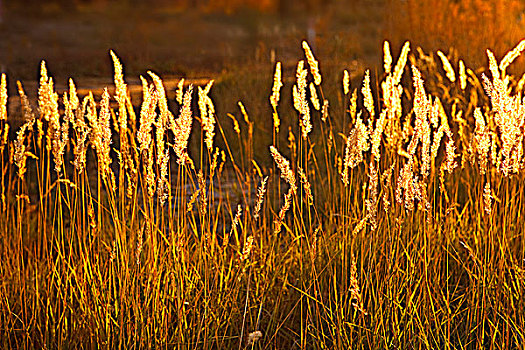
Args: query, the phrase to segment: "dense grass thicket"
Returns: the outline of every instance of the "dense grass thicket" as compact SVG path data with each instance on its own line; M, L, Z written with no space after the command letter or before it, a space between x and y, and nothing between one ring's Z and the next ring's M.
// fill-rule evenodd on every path
M499 60L487 49L489 69L481 75L441 52L429 55L406 44L394 60L387 42L384 47L384 71L377 80L367 70L353 88L348 71L341 72L342 84L325 90L321 66L304 42L305 59L297 64L293 83L281 77L289 75L278 62L266 96L250 96L251 100L268 100L265 114L251 116L249 99L239 103L239 110L228 114L214 109L212 80L207 86L192 87L181 81L171 102L160 77L152 72L142 78L144 96L138 109L133 107L118 57L113 53L115 88L98 96L79 96L71 79L69 90L59 96L43 62L36 109L18 83L23 124L14 130L8 125L6 78L3 74L0 95L1 198L0 205L0 346L4 348L236 348L273 349L482 348L507 349L525 346L525 268L524 171L525 101L522 94L525 80L507 74L507 67L525 50L525 40Z

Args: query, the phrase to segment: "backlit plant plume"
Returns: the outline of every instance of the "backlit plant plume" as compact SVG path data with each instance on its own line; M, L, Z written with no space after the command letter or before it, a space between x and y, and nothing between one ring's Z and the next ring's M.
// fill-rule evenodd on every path
M198 87L198 103L200 112L201 122L202 127L205 133L205 142L207 147L210 152L213 147L214 130L216 121L215 120L215 109L212 101L208 94L214 82L212 79L206 86L205 88Z

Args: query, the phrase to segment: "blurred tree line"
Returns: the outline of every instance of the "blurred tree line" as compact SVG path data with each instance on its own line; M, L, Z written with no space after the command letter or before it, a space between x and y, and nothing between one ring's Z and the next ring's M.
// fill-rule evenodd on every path
M149 6L153 5L158 6L172 6L202 9L216 11L222 11L228 13L244 8L249 8L261 11L287 13L298 11L315 12L320 10L329 2L326 0L0 0L0 7L2 7L2 2L7 9L11 6L18 7L22 6L37 10L44 6L55 5L65 10L74 10L78 5L99 4L120 4L134 6ZM346 0L349 3L358 2L361 0Z

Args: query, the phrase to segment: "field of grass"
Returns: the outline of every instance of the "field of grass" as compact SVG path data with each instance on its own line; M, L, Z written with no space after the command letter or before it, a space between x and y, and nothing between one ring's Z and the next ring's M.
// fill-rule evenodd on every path
M142 78L142 100L134 108L119 59L113 51L114 88L99 95L78 96L73 79L64 95L58 95L45 63L41 65L37 107L32 109L22 85L18 83L23 125L11 130L7 121L7 78L3 74L0 95L1 210L0 215L0 345L4 348L128 348L347 349L351 348L500 349L522 348L525 343L524 127L525 123L524 79L507 74L507 67L525 50L525 41L498 59L487 49L489 68L482 75L440 52L430 55L405 43L400 53L385 43L383 72L361 71L357 82L347 71L327 73L304 41L304 56L292 70L277 62L273 79L269 73L263 94L258 81L251 92L235 90L243 75L224 77L222 83L193 86L180 82L171 101L160 77L151 71ZM240 96L237 110L212 97L223 90Z

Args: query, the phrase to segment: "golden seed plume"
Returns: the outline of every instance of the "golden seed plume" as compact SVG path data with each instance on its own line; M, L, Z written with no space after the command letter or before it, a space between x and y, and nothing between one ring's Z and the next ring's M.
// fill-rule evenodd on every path
M387 119L387 110L382 110L379 118L376 122L376 126L371 136L371 151L375 158L379 164L380 159L380 155L381 139L383 132Z
M345 96L349 94L350 86L350 78L348 70L345 69L343 73L343 79L342 83L343 87L343 91Z
M486 51L489 61L489 70L490 70L493 77L493 79L500 79L500 73L498 65L495 57L493 53L488 48Z
M383 200L383 205L384 211L388 214L391 203L389 199L389 195L390 193L392 176L395 165L395 162L382 174L381 179L384 185Z
M311 131L312 127L310 119L310 111L308 103L306 97L306 91L307 83L306 79L307 73L306 69L304 69L304 61L302 60L298 62L296 76L297 80L296 85L293 86L293 95L294 107L301 114L300 123L301 131L303 139L306 139L307 135Z
M232 222L231 228L229 236L234 235L238 235L236 234L237 230L238 225L239 227L241 217L242 215L242 206L239 204L238 204L236 213ZM225 244L226 242L228 240L225 240Z
M485 120L482 113L479 107L475 109L474 114L476 126L475 125L474 137L472 138L474 151L477 156L480 169L482 175L486 173L491 142L490 141L489 129L486 125Z
M127 114L126 101L128 93L127 85L125 84L123 76L123 68L117 55L110 49L110 54L113 62L114 68L114 83L116 88L115 91L115 99L117 100L119 108L118 120L120 133L125 133L127 126Z
M388 41L384 41L383 49L384 55L383 59L384 63L384 68L385 72L387 75L391 73L392 63L392 57L390 47L390 45Z
M215 119L215 109L212 101L208 94L213 84L213 80L211 80L206 86L205 88L198 87L198 103L200 112L201 122L202 127L205 132L205 142L207 147L210 152L213 148L214 129L216 120Z
M110 96L107 89L105 87L100 104L100 109L98 118L92 127L91 140L93 146L97 154L98 161L103 179L107 180L109 174L109 181L114 189L114 175L111 169L111 164L112 160L110 154L112 140L110 122L111 117L110 104Z
M160 158L160 164L159 162L160 169L160 173L158 177L157 192L158 198L159 196L161 206L164 205L169 196L170 186L168 179L169 152L169 149L166 149Z
M162 154L164 151L164 142L160 143L159 139L164 137L160 133L164 133L164 131L167 127L171 128L172 132L175 133L175 122L173 114L169 111L167 97L165 89L162 80L159 76L152 72L148 70L148 74L152 79L156 90L157 98L157 102L159 110L159 114L157 124L156 126L162 129L157 131L157 141L158 153Z
M485 213L489 216L491 215L492 211L492 198L491 191L490 182L487 182L484 187L483 196L484 207Z
M142 84L143 99L140 112L140 124L139 129L137 132L137 139L139 143L139 151L144 152L142 151L148 150L152 141L151 133L152 131L152 126L155 122L156 114L155 110L157 103L157 94L153 86L150 87L145 79L141 75L140 77Z
M3 72L1 76L0 89L0 120L6 120L7 118L7 103L8 99L7 88L6 76Z
M323 102L322 110L322 114L321 118L322 122L326 122L327 118L328 120L329 114L328 110L329 108L329 101L326 99L324 99Z
M247 237L242 253L240 259L241 262L246 261L249 257L251 253L253 246L253 236L251 235Z
M248 114L245 108L245 107L241 101L238 101L238 105L241 111L241 113L243 116L244 120L246 124L250 124L250 122Z
M378 172L375 165L374 161L372 160L369 166L369 198L366 202L367 212L367 216L369 217L372 230L375 231L378 225L377 220L377 213L378 191Z
M396 65L394 69L392 77L393 81L393 85L397 85L400 83L403 72L406 65L407 60L409 51L410 51L410 44L408 41L403 45L400 56Z
M346 140L345 154L342 172L341 174L343 183L347 186L349 185L349 170L354 168L364 160L363 155L370 147L369 142L369 133L368 129L361 119L359 114L354 128L350 132Z
M302 46L305 52L305 56L306 56L311 73L314 78L314 81L315 85L320 85L322 80L321 75L319 69L319 64L317 60L315 58L307 42L303 40L302 45Z
M266 177L262 179L257 192L257 200L255 205L253 218L255 222L259 217L266 190L266 186L268 178L268 176L266 176Z
M112 250L111 250L109 259L110 263L113 263L117 256L117 244L115 239L112 244Z
M317 94L315 85L312 83L311 82L309 86L310 88L310 92L311 100L312 104L317 111L319 111L321 107L320 104Z
M248 346L254 344L259 341L260 338L262 338L262 334L263 335L261 331L257 330L248 334L248 340L247 344Z
M290 189L292 193L295 193L297 188L295 176L290 166L290 162L280 154L274 146L270 146L270 151L273 158L281 172L281 176L286 182L290 184Z
M447 78L453 83L454 83L456 79L454 70L450 62L447 57L443 52L439 51L437 51L437 55L439 56L441 60L443 65L443 70L444 68Z
M505 76L507 67L518 57L522 54L521 53L525 50L525 39L524 39L513 49L506 54L501 61L499 65L499 67L503 75L504 76Z
M292 200L292 197L295 191L293 191L291 187L288 192L286 194L285 193L283 206L281 207L277 218L274 222L274 233L276 234L280 233L282 226L283 223L287 212L290 208Z
M277 62L275 67L274 80L273 79L272 93L270 97L270 103L273 109L273 118L274 128L277 134L279 132L280 120L277 110L278 105L280 98L280 91L283 85L282 80L281 62Z
M25 122L16 133L16 137L14 141L14 154L13 159L15 164L18 168L18 177L23 178L27 170L26 165L27 157L29 152L27 151L28 147L25 144L26 134L32 132L32 128L34 123L34 118Z
M207 206L207 191L206 180L202 172L202 170L199 170L198 174L198 183L200 192L199 196L200 200L199 205L199 212L202 217L206 216Z
M177 85L176 94L176 100L179 105L182 105L183 101L184 89L184 83L185 79L183 78L181 78L178 83Z
M310 182L309 182L305 172L304 171L301 167L298 167L298 172L300 180L306 195L308 205L313 205L314 201L314 199L312 193Z
M193 121L192 116L191 106L192 94L192 86L190 86L184 95L183 102L179 116L175 123L174 134L174 150L178 158L178 164L184 164L186 157L186 151L187 145L191 131L192 121Z
M363 95L364 99L364 103L365 107L370 114L370 121L374 120L375 113L374 106L374 102L370 86L370 71L368 70L367 69L363 80L363 85L361 91Z
M460 86L463 91L466 88L467 84L467 77L465 71L465 66L463 61L461 59L459 62L459 74Z
M227 116L232 120L233 126L234 131L239 135L240 133L240 129L239 124L237 120L234 115L230 114L232 113L227 113Z

